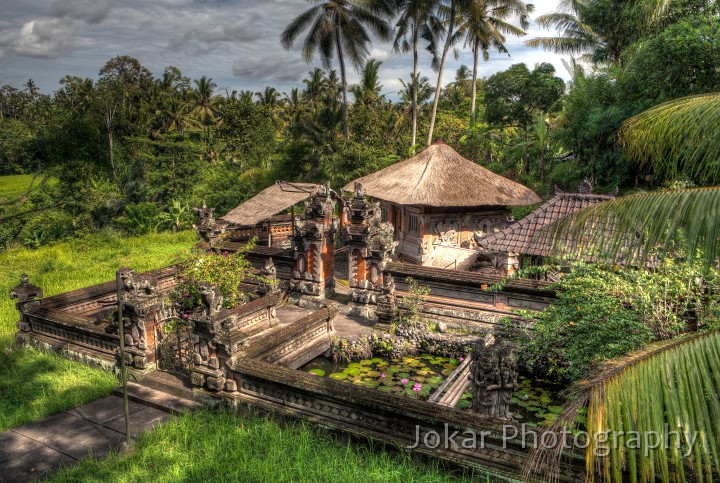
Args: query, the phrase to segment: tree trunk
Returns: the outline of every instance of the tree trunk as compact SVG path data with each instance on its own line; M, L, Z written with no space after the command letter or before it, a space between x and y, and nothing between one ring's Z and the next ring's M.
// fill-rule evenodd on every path
M431 145L433 141L433 134L439 100L442 88L442 78L445 65L452 39L456 9L456 0L451 0L451 8L448 25L448 29L438 74L438 78L435 93L429 128L428 135L427 146Z
M348 113L347 92L347 86L344 59L340 40L340 36L339 27L338 27L335 34L336 46L340 70L343 102L343 128L345 140L349 140Z
M412 90L412 117L411 146L415 145L417 141L417 127L418 95L418 39L417 18L416 20L413 33L413 67Z
M476 94L477 88L476 84L477 80L477 74L479 58L479 40L476 39L474 45L473 51L474 55L474 61L472 79L472 87L470 119L470 127L472 128L475 122L476 112Z
M525 134L524 153L524 165L525 163L524 170L526 175L529 175L530 171L529 160L529 149L528 151L529 143L528 131L527 126L524 129Z

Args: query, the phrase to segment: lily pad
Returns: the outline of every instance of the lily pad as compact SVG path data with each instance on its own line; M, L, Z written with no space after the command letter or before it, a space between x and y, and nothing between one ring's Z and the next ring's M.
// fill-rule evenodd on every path
M369 378L375 378L380 377L381 373L378 371L370 371L366 373Z
M445 376L450 376L454 371L454 367L453 369L449 369L449 368L441 371L441 374Z
M359 375L361 372L362 371L358 368L347 368L343 370L343 372L344 374L352 376Z
M321 377L325 375L325 371L321 369L313 369L309 371L307 371L311 374L313 374Z
M328 377L332 378L332 379L341 381L347 379L348 375L344 373L333 373L328 376Z
M455 408L460 409L465 409L470 408L471 404L472 403L468 400L462 400L462 399L456 404Z
M368 366L372 364L372 361L370 360L361 360L360 363L360 365L364 366Z

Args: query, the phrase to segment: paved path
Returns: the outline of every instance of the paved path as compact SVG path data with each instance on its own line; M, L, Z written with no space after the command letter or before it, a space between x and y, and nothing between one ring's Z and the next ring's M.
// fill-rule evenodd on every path
M115 394L41 420L0 433L0 482L23 482L42 478L49 472L63 465L72 465L90 455L101 459L111 451L119 448L125 439L124 432L123 399ZM144 403L131 400L129 404L130 416L130 432L132 437L167 421L172 413L184 409L193 409L195 404L131 383L130 395Z

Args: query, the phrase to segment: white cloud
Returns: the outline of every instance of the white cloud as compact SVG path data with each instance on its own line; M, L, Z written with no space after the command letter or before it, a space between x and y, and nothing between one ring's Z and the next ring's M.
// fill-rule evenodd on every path
M19 55L42 58L55 58L61 53L71 50L74 42L74 29L71 21L63 19L37 19L26 22L17 30L12 29L0 32L0 45L10 47L13 52Z
M73 19L83 20L91 24L99 23L106 18L111 8L110 0L55 0L51 7L51 12L53 16L60 17L65 17Z

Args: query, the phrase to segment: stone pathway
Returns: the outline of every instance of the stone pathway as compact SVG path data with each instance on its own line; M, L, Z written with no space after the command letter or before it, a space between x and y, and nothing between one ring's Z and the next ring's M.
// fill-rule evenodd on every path
M118 449L125 439L124 430L123 399L115 394L76 408L0 433L0 481L12 483L39 479L61 466L69 466L90 455L97 458L105 457L110 451ZM130 393L133 400L129 401L130 419L130 432L133 437L167 421L172 413L184 409L194 409L198 403L183 400L130 383Z

